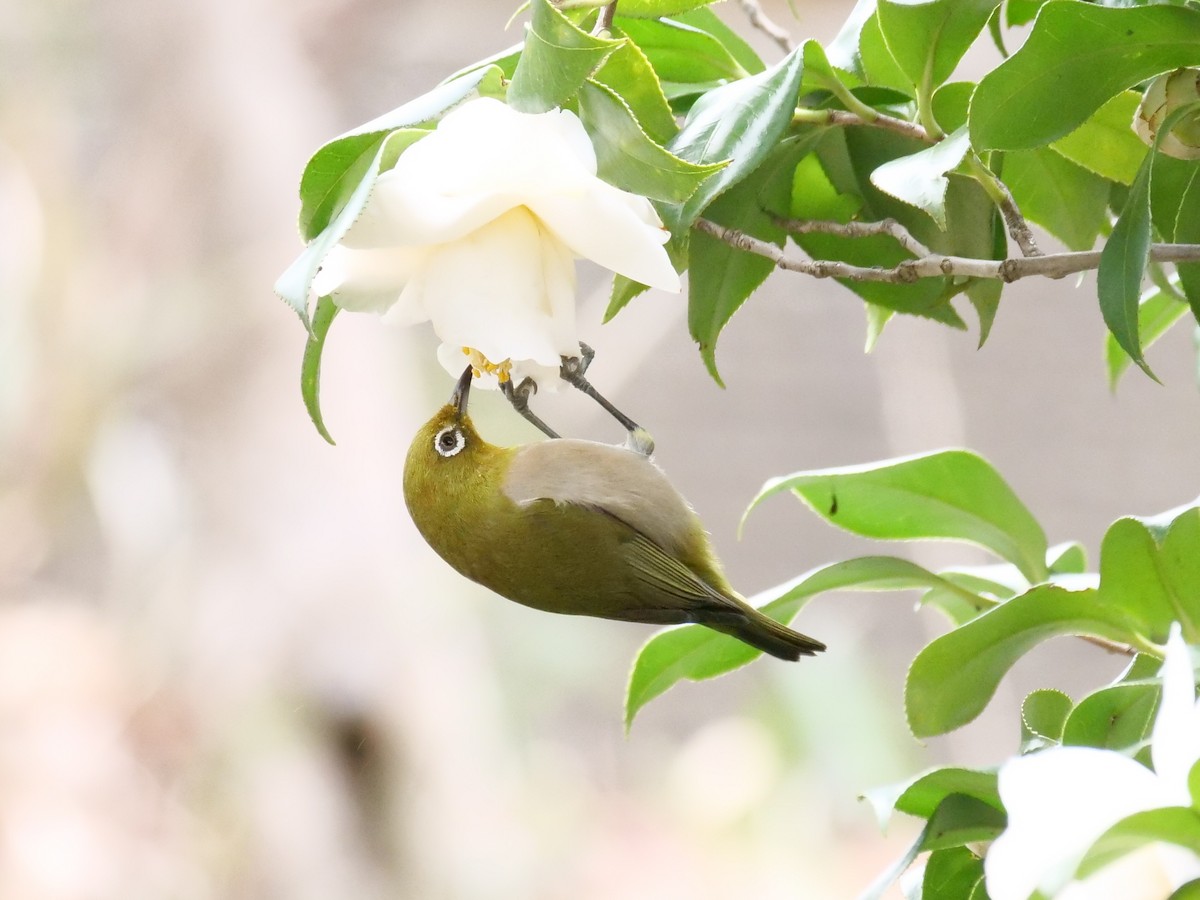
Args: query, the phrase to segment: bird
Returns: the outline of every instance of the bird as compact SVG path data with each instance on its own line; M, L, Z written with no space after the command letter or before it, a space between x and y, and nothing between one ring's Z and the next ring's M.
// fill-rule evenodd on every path
M466 410L474 371L468 365L448 402L417 432L406 456L402 488L408 510L421 536L442 559L462 575L519 604L547 612L662 625L695 623L730 636L775 657L792 661L827 649L823 643L786 627L750 605L727 581L699 517L648 454L627 447L565 437L508 447L494 446L479 435Z

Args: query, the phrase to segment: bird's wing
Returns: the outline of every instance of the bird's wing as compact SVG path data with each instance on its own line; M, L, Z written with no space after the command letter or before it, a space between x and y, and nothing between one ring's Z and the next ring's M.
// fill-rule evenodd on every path
M503 489L506 496L519 505L525 506L542 499L600 510L614 516L670 552L680 550L694 524L696 515L657 466L644 456L620 447L575 439L561 439L525 445L515 454L505 476Z
M667 613L687 612L683 619L664 617L663 621L695 621L697 612L715 614L741 613L737 603L698 576L691 568L667 553L659 546L642 533L630 527L631 534L622 546L625 557L643 590L637 592L640 597L653 598L653 607Z

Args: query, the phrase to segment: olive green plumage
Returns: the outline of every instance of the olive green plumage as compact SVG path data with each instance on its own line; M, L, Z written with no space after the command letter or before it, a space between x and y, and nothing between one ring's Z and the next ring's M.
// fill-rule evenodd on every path
M749 606L725 580L698 517L649 458L623 448L585 441L562 439L515 447L496 447L480 438L465 411L472 374L465 372L451 400L415 435L403 471L405 500L413 520L430 546L459 573L520 604L551 612L660 624L693 622L724 632L777 657L793 660L825 649L823 644L783 626Z

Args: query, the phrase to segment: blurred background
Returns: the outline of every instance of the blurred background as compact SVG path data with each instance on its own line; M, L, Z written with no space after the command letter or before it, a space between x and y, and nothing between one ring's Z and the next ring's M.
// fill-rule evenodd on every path
M903 850L915 830L900 820L883 837L859 794L937 763L994 764L1017 749L1019 699L1029 688L1056 685L1076 696L1112 676L1122 663L1084 644L1055 640L1023 661L978 723L924 746L907 735L900 704L905 666L943 624L904 595L819 597L796 623L831 646L827 655L794 666L766 660L712 683L681 686L652 703L625 736L621 700L630 663L649 627L548 616L505 602L455 576L418 538L403 508L399 475L410 436L451 391L429 331L387 329L372 317L341 316L325 354L323 403L336 448L321 441L301 408L297 376L305 332L270 287L301 247L294 226L300 170L320 143L423 92L453 70L517 41L510 3L421 0L134 0L0 3L0 898L463 898L834 898L854 896ZM647 294L602 329L603 278L583 271L583 337L599 350L591 379L657 437L659 461L704 517L733 582L752 595L821 563L881 549L832 530L787 497L769 502L735 539L740 512L768 476L965 444L992 459L1055 541L1082 539L1093 558L1109 521L1187 503L1200 489L1200 412L1190 331L1180 327L1150 353L1162 387L1133 372L1112 396L1106 387L1093 282L1023 282L1008 290L989 343L918 320L893 321L874 354L865 355L862 304L838 285L779 275L733 319L717 352L727 390L710 381L688 336L680 297ZM620 430L583 396L539 396L536 407L561 432L617 442ZM831 39L852 3L765 4L799 38ZM535 438L496 395L474 397L473 415L487 437L502 444ZM910 548L928 565L984 559L963 547ZM748 33L737 5L724 3L719 13Z

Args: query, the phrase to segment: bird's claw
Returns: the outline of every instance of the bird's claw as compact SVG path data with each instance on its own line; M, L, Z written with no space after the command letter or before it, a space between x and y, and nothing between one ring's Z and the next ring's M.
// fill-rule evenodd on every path
M537 393L537 385L533 378L525 377L519 385L514 386L510 380L501 383L501 391L511 404L518 412L523 413L528 410L530 397Z
M510 379L501 383L500 388L503 394L510 404L520 415L550 438L555 439L560 437L554 430L549 427L529 409L529 400L531 396L537 393L537 383L530 377L525 377L520 384L514 387Z
M579 342L580 352L578 356L561 356L560 374L561 378L571 384L577 386L579 382L583 380L589 367L595 356L595 350L585 343Z

